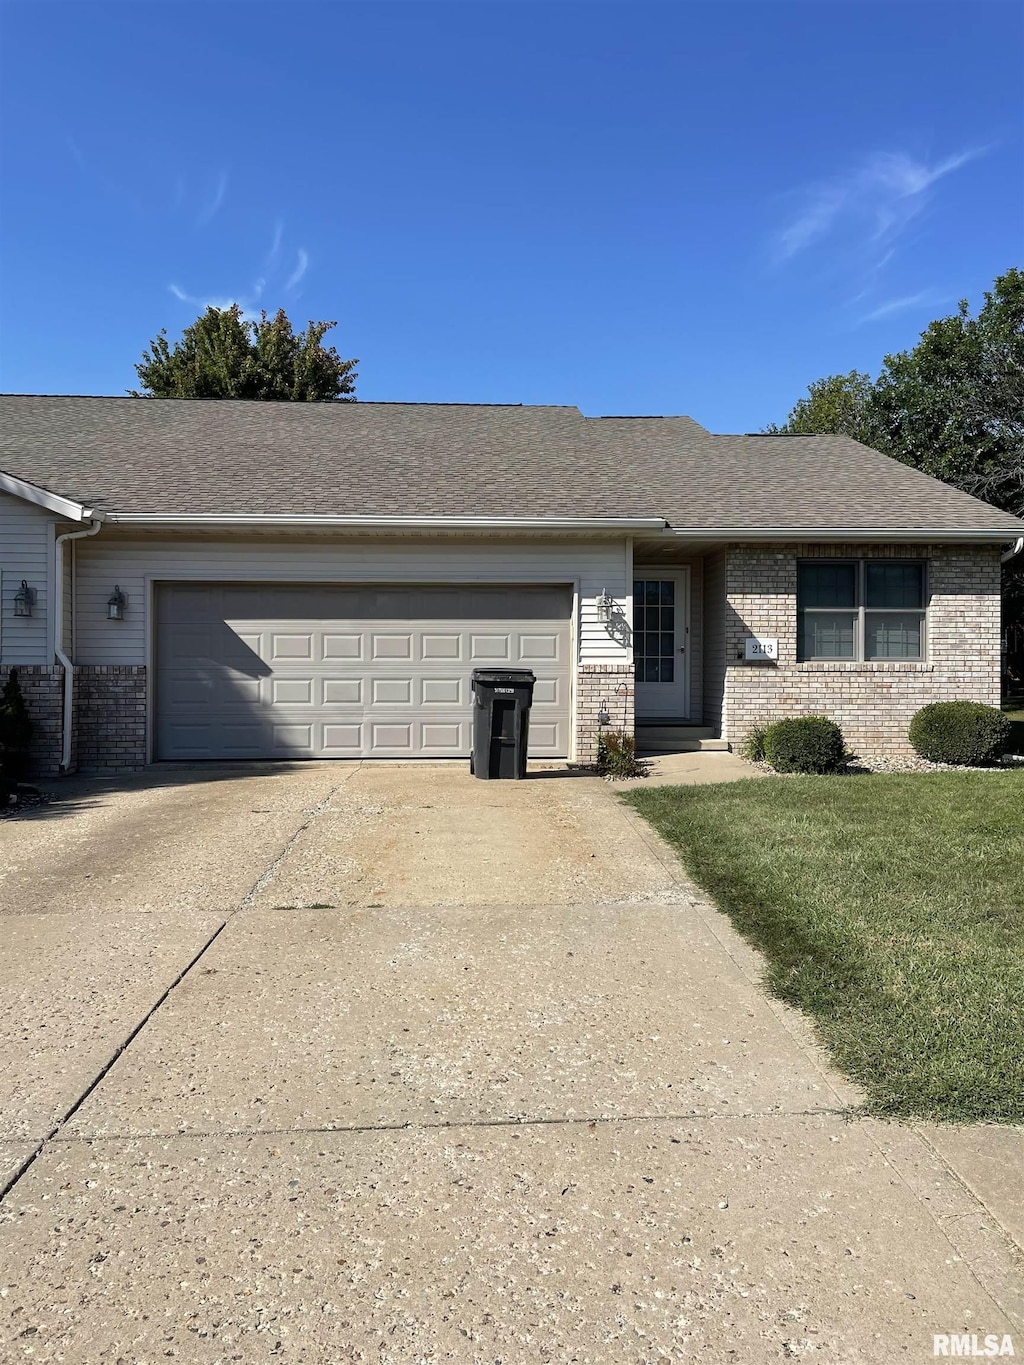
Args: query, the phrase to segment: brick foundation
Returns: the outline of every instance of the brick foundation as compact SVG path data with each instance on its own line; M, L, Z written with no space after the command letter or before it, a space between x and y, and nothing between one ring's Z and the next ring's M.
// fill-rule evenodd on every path
M147 706L146 670L143 665L105 665L101 666L77 666L75 672L75 717L73 754L78 771L97 774L129 772L140 770L146 762Z
M634 670L632 665L586 663L578 665L577 680L576 727L576 762L587 765L596 761L598 735L601 729L620 729L632 734L634 730ZM609 713L610 721L604 728L598 723L598 715L603 707Z
M907 734L911 717L925 703L963 698L998 706L1000 698L1000 555L997 547L939 546L732 546L726 554L725 667L722 733L734 746L740 744L753 726L788 716L823 714L839 723L851 749L864 757L912 753ZM927 662L873 662L853 663L797 662L797 559L902 557L928 560ZM779 639L779 664L739 664L747 635Z
M53 776L59 774L61 757L64 671L61 666L39 665L5 665L0 668L0 686L5 684L11 672L16 670L29 715L33 723L31 776L39 777Z

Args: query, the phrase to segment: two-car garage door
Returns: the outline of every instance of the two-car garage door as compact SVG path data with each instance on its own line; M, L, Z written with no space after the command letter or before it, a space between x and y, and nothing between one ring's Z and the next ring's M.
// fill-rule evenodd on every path
M177 583L159 585L156 595L156 700L155 757L165 759L419 757L468 756L471 744L471 671L476 666L531 668L537 676L530 730L531 756L564 756L569 752L571 595L568 587L378 586Z

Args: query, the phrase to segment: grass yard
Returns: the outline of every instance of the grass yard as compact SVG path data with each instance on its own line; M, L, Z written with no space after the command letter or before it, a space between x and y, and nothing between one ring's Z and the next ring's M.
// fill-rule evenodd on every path
M887 1116L1024 1122L1024 771L998 773L880 774L862 776L765 778L715 786L637 789L623 795L678 850L689 872L768 960L767 984L777 996L811 1014L837 1065L865 1088L871 1112Z

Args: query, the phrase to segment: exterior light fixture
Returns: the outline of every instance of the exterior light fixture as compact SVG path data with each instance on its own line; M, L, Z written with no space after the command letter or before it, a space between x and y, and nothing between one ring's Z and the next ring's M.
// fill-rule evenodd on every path
M597 719L599 727L607 726L610 722L610 715L606 703L602 701L598 712Z
M23 579L19 590L14 595L14 616L19 617L32 617L34 591L28 586L27 581Z
M127 599L120 589L119 585L115 585L115 589L107 603L107 618L111 620L124 620Z
M603 590L596 600L596 607L599 620L605 623L610 622L615 604L615 599L609 595Z

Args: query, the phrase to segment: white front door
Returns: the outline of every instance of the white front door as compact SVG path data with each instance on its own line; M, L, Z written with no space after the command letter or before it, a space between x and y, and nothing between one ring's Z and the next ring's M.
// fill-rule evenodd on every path
M689 610L689 569L668 570L635 568L633 589L633 649L635 669L635 710L638 718L688 719L689 714L688 660Z

